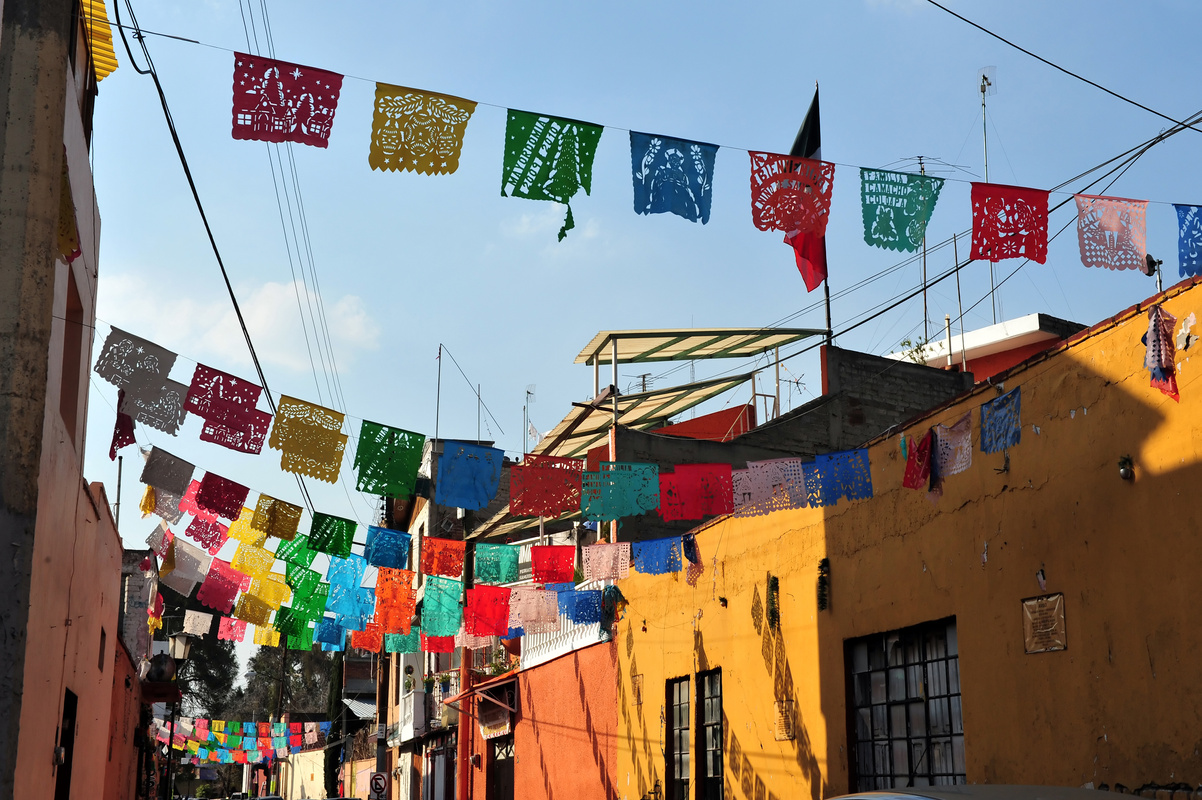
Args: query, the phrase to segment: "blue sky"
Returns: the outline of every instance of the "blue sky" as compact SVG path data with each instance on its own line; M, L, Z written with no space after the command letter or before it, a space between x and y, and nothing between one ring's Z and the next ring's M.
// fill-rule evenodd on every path
M823 157L837 164L828 240L832 292L836 293L905 259L863 241L857 167L913 168L915 155L960 167L936 169L947 181L927 233L932 244L971 228L969 182L983 176L979 68L995 65L998 90L988 101L990 180L1049 189L1152 136L1170 124L1021 54L921 0L849 0L784 3L323 3L294 0L267 4L276 57L346 74L328 149L292 147L343 402L330 400L326 372L309 360L266 144L230 138L232 49L247 50L244 13L264 51L263 3L227 0L175 3L133 2L143 28L198 40L200 45L152 36L148 40L189 160L272 389L347 411L352 438L362 417L433 435L438 346L446 344L496 417L482 431L515 457L521 449L524 387L538 385L530 420L545 432L592 391L591 369L571 362L598 329L771 325L824 326L819 291L808 296L780 234L758 232L750 222L747 150L787 151L818 81L822 91ZM102 225L97 348L112 323L180 352L173 378L187 383L195 360L253 379L253 371L148 77L136 74L118 40L119 69L100 84L93 142L95 182ZM1047 58L1177 119L1199 110L1180 92L1200 62L1194 35L1202 9L1190 2L949 2L950 7ZM605 126L595 164L592 194L572 201L577 227L557 243L562 207L499 195L506 107L588 120ZM468 125L459 171L449 177L372 171L367 163L375 80L459 95L481 103ZM1003 319L1040 311L1090 324L1153 293L1155 283L1140 273L1085 269L1072 226L1050 245L1047 265L1028 264L999 290ZM711 220L704 226L673 216L633 214L628 129L719 144ZM1199 202L1196 133L1188 130L1153 148L1106 193L1149 200L1147 249L1165 262L1167 283L1177 281L1175 202ZM155 444L257 490L299 502L295 481L280 470L277 451L243 456L197 440L200 424L191 418L177 438L140 428L140 445ZM845 347L885 354L922 331L921 298L836 340ZM106 458L117 390L93 378L86 473L115 491L116 467ZM475 393L449 360L444 360L439 428L443 438L476 438ZM918 286L921 267L915 263L834 302L836 331L874 306ZM356 494L349 462L340 486L309 482L317 509L371 523L373 501ZM121 531L128 545L138 547L154 524L136 515L140 461L129 447ZM813 354L787 361L786 408L812 398L821 383ZM955 284L947 281L928 294L933 332L956 311ZM966 308L988 292L988 266L972 263L962 274ZM623 390L642 372L663 375L663 365L628 365L619 372ZM697 379L747 365L715 360L694 365ZM969 330L992 321L987 301L965 317ZM928 257L931 275L952 266L951 247ZM1073 220L1072 203L1051 218L1053 232ZM687 365L654 385L687 381ZM1005 277L1020 263L1006 260L996 268ZM746 391L710 407L745 401Z

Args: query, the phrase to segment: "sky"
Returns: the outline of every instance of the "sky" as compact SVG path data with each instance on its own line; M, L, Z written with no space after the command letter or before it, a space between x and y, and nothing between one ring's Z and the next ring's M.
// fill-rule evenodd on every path
M820 290L808 295L780 233L760 232L750 221L748 149L787 153L818 83L821 87L822 156L836 166L827 242L835 333L920 285L922 263L864 243L859 197L859 167L916 171L918 155L946 182L928 229L928 274L953 267L952 233L967 260L971 181L984 179L979 69L994 67L997 91L986 100L990 181L1050 189L1154 136L1172 123L1059 72L975 29L925 0L836 0L783 3L329 2L224 0L172 3L131 0L142 29L198 41L146 37L188 160L271 390L344 410L353 442L362 419L454 439L484 437L518 458L526 388L535 385L530 422L543 433L592 393L592 370L572 360L599 329L771 326L825 327ZM197 361L253 380L253 367L168 132L151 77L136 73L117 39L119 69L99 84L92 147L101 230L96 357L112 324L180 353L171 377L187 384ZM947 2L947 6L1027 49L1176 120L1198 111L1179 91L1202 64L1195 38L1202 6L1183 0L1123 3L1106 0ZM278 58L346 75L328 148L241 141L230 137L233 50L270 52ZM557 243L563 207L499 194L507 107L604 124L589 193L571 202L577 227ZM1040 312L1090 325L1154 293L1155 283L1140 272L1086 269L1079 259L1072 201L1052 216L1048 263L1023 265L997 292L1002 320ZM367 159L376 81L457 95L480 103L468 125L458 172L444 176L372 171ZM712 216L705 226L668 214L641 216L633 212L628 129L717 144ZM1148 200L1147 249L1164 261L1166 286L1177 281L1175 203L1198 202L1198 132L1185 131L1152 148L1108 189L1078 179L1051 196L1054 205L1079 190ZM201 424L192 416L176 438L139 426L139 446L155 445L258 491L300 503L295 479L280 470L277 450L252 457L197 440ZM841 346L882 355L923 334L921 296L835 339ZM117 468L107 457L117 390L92 375L85 473L116 497ZM620 366L619 389L627 392L644 372L657 388L752 368L748 361ZM307 481L317 510L374 524L377 501L356 492L349 460L337 486ZM158 521L138 516L140 458L126 448L120 529L127 547L139 547ZM821 384L816 355L809 351L783 363L785 410L815 397ZM968 330L992 323L988 265L974 262L961 271ZM959 316L955 283L949 280L928 290L930 334L938 337L945 315ZM701 412L747 401L747 388L710 402ZM299 184L308 236L293 236L301 208L288 172ZM321 348L313 340L311 310L324 307ZM999 262L998 281L1023 262ZM846 289L907 262L854 292ZM759 388L772 392L770 367Z

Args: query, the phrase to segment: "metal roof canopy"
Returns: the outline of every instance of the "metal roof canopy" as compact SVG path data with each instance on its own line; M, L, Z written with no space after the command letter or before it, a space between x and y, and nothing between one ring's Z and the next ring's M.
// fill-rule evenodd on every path
M656 329L613 331L600 331L576 357L574 364L613 364L613 344L616 343L618 363L627 363L745 357L754 356L810 337L827 335L824 330L793 328L720 328L704 329L691 328L687 329Z
M342 702L354 713L357 718L364 720L375 718L377 709L376 704L351 698L343 698Z
M669 418L748 381L756 372L749 372L740 375L706 380L680 386L633 394L617 396L618 415L617 424L640 430L665 424ZM606 438L614 420L612 388L601 393L589 404L575 403L576 408L551 430L533 451L534 454L564 457L578 457Z

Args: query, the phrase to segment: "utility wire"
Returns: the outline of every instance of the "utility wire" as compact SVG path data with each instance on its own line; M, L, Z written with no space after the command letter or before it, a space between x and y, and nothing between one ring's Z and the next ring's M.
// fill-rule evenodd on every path
M1082 192L1089 189L1117 172L1116 176L1102 191L1107 191L1140 157L1156 145L1192 126L1194 122L1202 120L1202 110L1188 117L1186 122L1179 123L1141 143L1061 184L1057 188L1062 188L1072 182L1134 154L1082 188ZM864 312L867 316L834 333L838 336L847 334L913 299L926 288L939 284L975 260L970 258L940 274L906 294L888 299ZM825 343L821 341L804 347L795 352L781 357L778 364L810 351ZM955 319L960 323L966 315L990 297L995 288L967 308ZM1025 259L997 285L1000 286L1032 262ZM718 373L713 377L717 377L748 368L747 361ZM1068 204L1074 198L1070 196L1049 209L1049 214ZM1073 224L1071 220L1050 237L1049 241L1054 240ZM867 280L874 280L897 268L896 264ZM791 319L802 311L783 319ZM809 309L818 307L816 302ZM770 361L766 366L770 366L775 362Z
M477 395L478 401L498 428L501 434L505 435L503 430L489 408L479 397L476 386L471 381L461 367L447 346L441 345L443 351L447 353L458 370L468 384L472 394Z
M1202 132L1192 124L1187 124L1116 92L1096 82L1063 67L1011 41L975 22L953 11L935 0L926 0L931 4L977 29L1011 47L1063 73L1098 89L1118 99L1180 126Z
M317 362L320 361L331 407L345 412L348 407L340 380L315 262L303 196L292 143L284 145L288 163L286 168L279 144L268 143L267 148L283 235L308 354L320 403L325 403L317 375ZM257 54L260 50L260 26L268 54L274 58L274 39L271 32L266 0L260 2L261 19L257 25L252 0L247 0L245 10L238 0L248 49ZM376 512L358 491L352 495L344 470L340 470L338 482L353 509L356 497L370 518ZM358 442L352 439L350 449L344 452L344 460L353 463ZM308 339L311 328L318 359L313 360L313 347ZM296 279L296 267L300 269L300 283ZM302 286L305 296L303 305L300 296ZM285 204L287 208L287 221L283 218ZM360 522L364 522L356 509L355 514Z
M126 0L134 31L134 36L143 51L147 68L143 70L137 66L122 27L121 36L131 63L137 73L152 77L164 116L180 162L189 186L216 260L260 382L264 389L269 406L274 416L276 409L262 367L208 219L179 137L167 100L144 38L138 31L136 16ZM315 509L302 478L297 474L296 480L310 512ZM117 21L120 26L120 1L113 4Z
M1010 46L1068 75L1091 85L1121 100L1178 125L1184 124L1174 118L1124 96L1080 75L1047 60L952 11L934 0L926 0L932 4ZM231 53L238 52L231 48L181 37L139 30L137 35L157 35ZM753 148L712 142L721 149L738 150L749 152L772 152L761 148ZM508 111L512 106L482 100L475 100L477 105ZM590 122L586 124L598 125L616 131L630 133L631 129L618 125L595 122ZM339 73L345 79L377 84L377 80L345 73ZM858 169L860 165L848 164L842 162L826 160L826 163ZM1190 124L1185 126L1200 133L1202 129ZM953 177L945 180L957 182ZM116 26L121 27L119 20Z

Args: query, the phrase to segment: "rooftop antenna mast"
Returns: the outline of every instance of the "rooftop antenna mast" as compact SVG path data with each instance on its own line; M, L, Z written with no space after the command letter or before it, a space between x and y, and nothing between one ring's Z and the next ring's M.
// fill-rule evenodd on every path
M529 434L530 424L528 414L528 406L535 401L536 384L529 384L525 390L525 400L523 408L524 415L523 434L523 461L529 450Z
M922 278L923 300L923 328L924 332L923 341L923 346L925 346L929 340L928 319L929 319L927 289L927 257L926 236L924 230L924 235L922 243ZM920 170L920 174L925 176L925 171L924 156L920 155L917 158Z
M979 89L981 97L984 162L984 182L989 183L987 132L986 109L986 97L996 94L996 66L985 66L978 71ZM989 266L991 291L990 296L994 325L998 322L998 314L995 279L994 262L990 259Z

